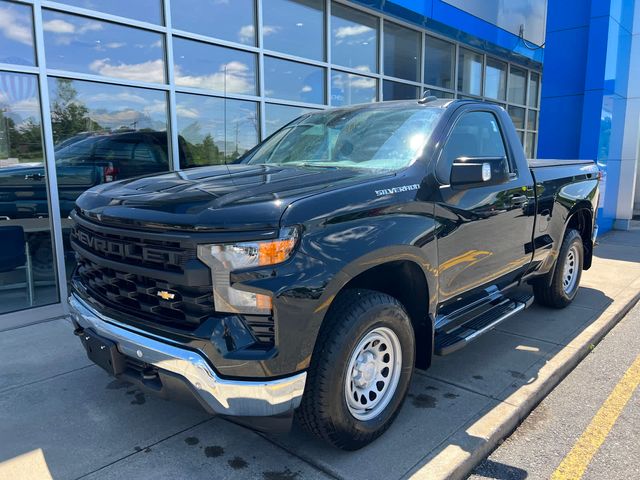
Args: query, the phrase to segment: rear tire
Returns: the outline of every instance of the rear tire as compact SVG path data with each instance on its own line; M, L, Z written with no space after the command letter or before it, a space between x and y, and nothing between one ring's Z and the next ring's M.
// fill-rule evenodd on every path
M302 426L318 437L343 450L356 450L367 445L384 433L395 419L406 396L412 375L415 358L415 338L410 318L401 303L389 295L369 290L348 290L338 297L329 312L318 337L308 373L305 391L297 417Z
M547 274L534 282L533 288L536 301L545 306L559 309L568 306L574 299L578 290L582 272L584 253L582 238L577 230L571 229L566 231L554 268Z

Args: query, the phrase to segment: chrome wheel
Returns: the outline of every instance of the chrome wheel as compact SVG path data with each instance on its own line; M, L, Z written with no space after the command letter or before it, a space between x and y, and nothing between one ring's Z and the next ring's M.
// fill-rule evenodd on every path
M402 365L402 352L399 339L391 329L384 327L379 327L367 333L352 352L348 366L344 390L346 403L352 416L359 420L365 421L377 417L386 407L394 396L400 376Z
M564 264L563 271L563 281L562 283L564 292L568 294L574 290L578 276L578 252L576 247L572 246L567 253Z

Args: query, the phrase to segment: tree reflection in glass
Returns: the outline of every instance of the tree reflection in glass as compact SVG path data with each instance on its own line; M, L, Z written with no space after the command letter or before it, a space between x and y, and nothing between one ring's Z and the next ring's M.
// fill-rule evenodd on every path
M186 94L176 94L179 137L186 155L181 160L181 168L187 168L196 166L222 164L234 161L257 143L259 139L257 104L254 102Z

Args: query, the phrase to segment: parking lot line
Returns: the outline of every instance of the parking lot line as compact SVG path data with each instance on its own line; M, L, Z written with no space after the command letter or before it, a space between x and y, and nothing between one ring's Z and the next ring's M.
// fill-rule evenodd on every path
M625 373L576 442L573 447L552 475L552 480L576 480L582 477L592 459L604 442L607 436L637 387L640 383L640 354Z

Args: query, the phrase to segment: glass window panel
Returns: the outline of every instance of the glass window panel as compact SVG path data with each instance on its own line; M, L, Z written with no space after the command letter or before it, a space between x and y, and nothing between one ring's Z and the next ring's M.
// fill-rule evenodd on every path
M378 36L378 18L334 2L331 8L332 17L331 21L332 35L332 63L350 67L365 72L378 72L377 50Z
M161 83L165 81L165 70L163 36L156 33L79 16L44 10L43 15L44 40L47 58L47 67L52 68L140 81Z
M449 92L446 92L434 89L427 89L429 92L429 94L438 98L445 99L452 99L454 98L454 94Z
M256 55L252 53L180 38L174 37L173 41L174 51L174 73L176 85L215 90L222 92L248 94L256 94Z
M421 36L419 32L403 27L391 22L385 21L384 26L384 74L413 81L419 81L420 71L420 60Z
M162 0L137 0L133 1L129 0L57 0L59 2L83 8L99 11L106 13L130 18L151 23L161 24L163 20L162 9Z
M383 98L385 101L390 100L418 99L420 92L418 87L411 85L385 80L383 83Z
M235 160L258 142L258 123L257 103L253 102L179 93L176 96L176 108L178 124L179 142L185 153L185 157L180 159L181 168L186 168L203 165L221 164Z
M526 136L525 155L526 153L527 158L535 158L536 137L536 133L527 132Z
M458 91L478 96L482 95L482 69L483 57L482 55L460 47L459 53L458 66Z
M523 144L522 145L524 149L524 131L518 130L517 133L519 139L521 144Z
M0 246L0 314L23 309L58 302L58 295L49 217L48 196L42 139L41 118L37 76L5 72L0 72Z
M509 77L508 98L509 102L525 105L526 89L526 80L527 74L526 70L521 69L511 66Z
M316 103L323 104L325 100L324 88L325 82L325 69L323 68L275 58L266 56L264 60L265 70L265 96L273 98L278 98L299 101L309 103Z
M528 105L532 107L539 107L538 102L540 83L540 75L532 71L530 79L530 89L529 96Z
M516 129L525 129L525 109L523 108L512 106L508 106L508 112Z
M529 109L528 111L527 122L527 129L532 130L537 130L537 111Z
M431 36L426 36L425 41L425 62L424 83L450 89L454 88L453 82L454 72L455 45Z
M255 0L171 0L172 27L178 29L213 37L254 46L256 45L255 16Z
M290 54L317 60L324 60L324 0L262 0L263 6L263 44L265 48Z
M506 99L507 64L492 58L487 58L485 78L485 96L495 99L502 100Z
M49 78L49 85L53 138L56 149L56 160L62 214L65 219L73 207L76 196L84 189L97 184L138 175L148 174L168 170L170 165L167 147L167 109L165 92L145 89L58 78ZM153 161L139 164L133 161L131 145L152 144L154 151ZM74 179L71 173L79 164L90 165L92 169L84 171ZM117 172L114 176L108 176L104 169L111 167ZM67 182L73 182L73 188L65 189ZM126 150L126 156L121 155Z
M266 133L268 137L283 126L300 116L310 111L314 111L312 109L267 103L265 107L265 115Z
M36 64L33 33L32 7L11 2L4 1L0 1L0 63L4 63L33 66Z
M59 78L50 77L48 83L59 198L63 229L67 275L73 271L74 256L68 238L69 231L65 224L78 196L85 190L97 185L135 176L147 176L155 173L169 170L170 166L167 132L167 101L165 92L146 89Z
M333 71L331 78L332 83L331 98L333 106L351 105L351 104L375 102L377 99L377 83L376 79L337 71Z

